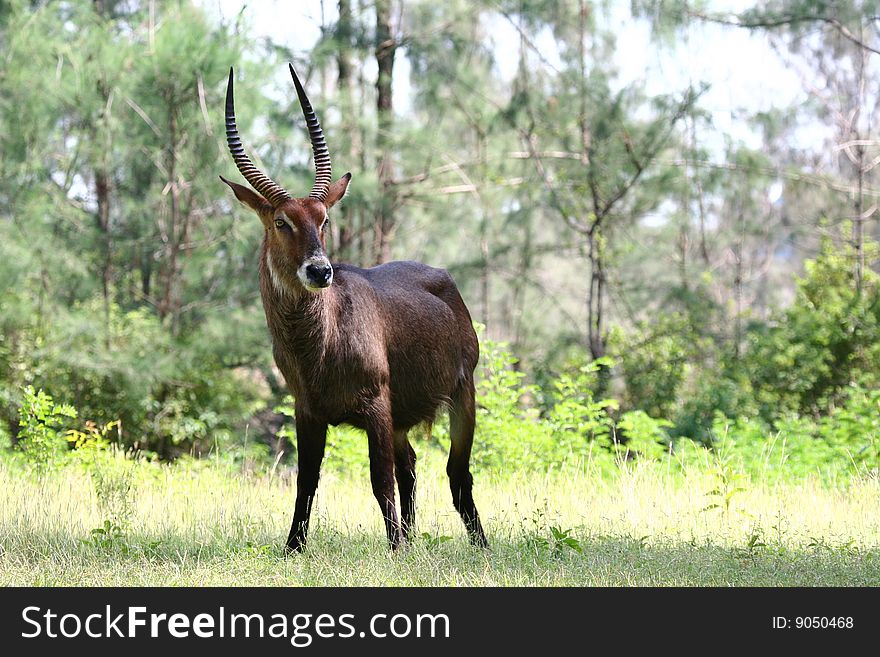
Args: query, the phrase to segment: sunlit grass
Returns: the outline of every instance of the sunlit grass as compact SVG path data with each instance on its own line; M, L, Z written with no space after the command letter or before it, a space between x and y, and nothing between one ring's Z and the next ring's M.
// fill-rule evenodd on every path
M207 462L191 462L168 466L111 458L99 466L112 484L131 472L130 510L120 536L102 545L91 532L111 516L125 516L118 506L100 505L93 476L82 466L67 466L41 475L0 460L0 585L437 585L442 586L571 585L880 585L880 481L863 476L835 489L812 481L771 485L744 481L726 505L707 509L718 497L718 475L705 468L680 471L649 464L630 464L613 477L600 478L589 466L557 472L477 474L474 493L493 549L486 552L471 548L451 501L441 456L428 449L419 465L419 537L398 555L389 554L366 472L341 475L331 461L324 470L306 554L286 556L281 547L288 531L295 490L290 470L236 469Z

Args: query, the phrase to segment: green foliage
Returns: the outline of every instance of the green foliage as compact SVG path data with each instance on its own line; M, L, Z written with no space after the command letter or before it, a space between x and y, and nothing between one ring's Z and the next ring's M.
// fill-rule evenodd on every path
M642 410L627 411L615 417L615 400L595 400L591 394L599 364L576 367L556 377L551 394L524 382L524 374L515 370L516 360L505 345L482 338L483 359L477 383L478 403L477 433L472 458L475 469L485 472L506 472L565 468L587 462L600 473L612 473L628 460L664 462L668 459L684 468L712 466L719 479L713 507L730 512L734 477L729 473L765 480L817 477L830 481L845 480L854 474L880 471L880 390L864 385L851 385L839 395L839 402L830 413L817 419L790 413L771 424L757 414L729 417L717 409L704 447L681 437L670 447L672 421L652 417ZM27 401L19 411L22 419L21 448L32 462L50 462L62 452L65 438L74 448L71 457L98 465L121 428L115 420L101 425L88 421L84 427L61 431L62 419L78 416L72 406L55 404L50 396L27 387L24 392ZM363 472L368 466L366 441L360 432L344 426L328 431L327 457L332 466L346 472ZM97 470L94 475L99 500L108 500L105 511L115 524L125 527L125 476ZM434 427L436 444L448 450L448 424L443 420ZM274 410L293 416L292 399L288 398ZM289 424L278 434L295 444L295 434ZM538 401L551 400L551 407L542 414Z
M124 531L129 525L134 506L133 468L131 464L114 460L106 460L100 463L94 463L90 470L99 508L104 518L120 531Z
M880 281L871 271L867 272L860 288L855 283L853 272L854 251L851 246L837 247L829 240L825 240L818 258L807 262L805 276L799 281L795 303L766 326L756 326L749 332L747 353L737 366L742 368L742 377L749 379L760 414L769 421L791 413L818 415L834 407L850 384L861 378L875 386L880 366Z
M554 379L551 408L542 416L534 405L544 394L534 386L525 383L523 374L512 369L516 361L503 344L483 340L484 359L478 384L480 413L473 460L479 469L491 470L555 468L586 459L605 472L614 471L616 464L630 459L663 460L692 464L712 461L723 474L730 463L745 476L775 480L780 478L817 476L831 481L880 468L877 449L880 444L880 390L856 385L849 387L839 406L818 421L793 414L777 420L775 426L755 415L736 415L733 421L716 409L705 442L710 451L682 438L670 450L670 436L675 427L669 419L652 417L643 410L627 411L616 418L611 413L616 407L614 400L595 400L590 393L599 365L587 365ZM731 500L724 492L719 506L729 510ZM736 488L728 481L721 481L719 491ZM724 459L722 465L715 461L719 454ZM734 386L731 395L741 394Z
M838 455L847 457L857 468L875 472L880 470L880 390L856 385L847 389L845 400L827 416L820 419L818 426L818 437L834 448Z
M861 420L877 415L869 405L861 415L845 420L841 409L857 402L851 391L859 388L864 396L877 387L880 367L880 293L876 274L866 270L861 286L856 285L853 266L855 255L851 245L837 246L829 239L825 239L818 257L805 263L805 274L798 282L794 303L787 310L775 312L767 322L753 321L747 326L740 352L707 342L701 343L703 350L716 353L714 360L691 358L690 381L685 380L679 388L678 398L665 416L674 421L673 434L713 444L712 429L717 414L730 418L759 420L769 433L806 432L815 436L817 430L804 428L813 422L838 436L847 422L868 436L872 430L870 423L862 425ZM798 455L818 468L821 457L817 454L814 458L803 452ZM868 253L875 252L876 244L866 241L865 248Z
M655 419L642 410L637 410L623 413L617 422L618 442L614 445L618 452L623 451L623 458L634 455L640 458L653 459L659 459L667 453L669 438L667 430L675 425L670 421L665 419Z
M621 365L627 388L627 399L629 407L645 409L656 415L668 415L677 397L678 389L684 378L686 358L685 335L668 334L660 338L647 337L643 339L634 335L618 338L614 341L621 344L615 350L615 354ZM632 349L633 343L639 346Z
M92 531L87 542L100 547L120 544L133 512L132 464L115 458L110 448L110 435L119 428L119 421L112 421L100 427L90 420L81 428L74 427L62 432L61 427L78 417L78 411L71 405L56 403L50 395L29 386L23 390L24 401L19 409L20 429L18 447L29 465L42 469L59 467L65 464L78 464L85 467L92 480L99 508L106 521L102 527Z
M427 532L421 532L421 538L429 548L434 548L438 547L444 543L448 541L452 540L452 537L445 535L434 536Z
M369 466L369 462L366 437L359 431L345 425L328 428L325 457L332 468L351 473L358 473L366 471ZM274 407L274 411L288 417L289 421L278 431L277 436L287 440L296 450L296 432L294 426L294 400L290 395L286 395L280 404Z
M23 402L18 412L20 431L18 447L31 463L43 466L52 464L64 451L65 443L63 433L60 429L68 419L77 417L77 410L70 405L55 403L52 397L41 390L35 391L33 387L28 386L23 389Z
M338 214L338 255L368 261L377 208L406 204L408 229L394 232L395 254L440 263L452 270L471 309L512 342L482 340L474 465L485 471L544 470L588 462L600 473L617 472L628 460L689 463L724 451L748 477L817 476L833 479L878 468L878 394L880 366L880 279L869 269L879 250L869 239L863 244L868 269L857 285L850 225L822 241L818 257L806 262L791 305L782 310L772 288L791 291L791 273L802 265L798 250L814 247L813 225L789 225L788 216L851 216L852 199L809 201L798 175L786 176L779 204L767 195L776 171L791 163L784 109L754 117L767 147L748 149L728 140L722 166L704 166L718 155L702 139L714 127L695 90L652 98L605 63L616 46L606 17L592 5L584 17L564 2L495 7L459 1L447 4L415 2L403 25L412 72L412 104L383 132L358 88L373 47L368 10L355 8L344 31L327 30L310 58L310 93L339 156L359 181ZM261 228L258 220L240 221L215 173L231 170L222 135L223 82L230 63L235 61L237 90L248 101L239 126L253 140L250 152L269 173L306 190L312 175L293 93L282 104L260 93L273 60L292 55L287 44L260 44L239 21L224 25L190 0L161 5L11 1L0 10L0 35L6 62L0 75L0 123L16 129L0 131L0 434L33 464L51 463L67 452L83 462L105 463L113 445L169 459L209 453L238 465L266 460L260 413L282 400L259 305L255 256ZM501 79L487 25L506 21L524 31L515 79ZM328 435L327 457L347 471L366 468L366 440L350 428L333 428ZM680 1L654 12L655 3L639 1L631 9L667 37L683 24ZM582 305L588 289L597 334L611 360L586 361ZM547 30L558 47L558 61L535 51L529 39ZM385 149L400 184L384 185L376 171ZM348 56L351 76L338 85L320 84ZM448 423L439 417L433 445L448 446ZM74 407L87 422L66 433ZM753 18L774 13L766 8L742 13ZM260 76L252 75L249 61L260 61ZM55 404L44 390L72 405Z
M79 453L88 452L101 452L106 450L110 447L111 441L110 437L114 431L118 434L121 433L121 423L117 420L109 422L102 426L100 426L89 420L85 424L83 429L69 429L66 435L67 440Z
M572 529L563 529L554 525L549 526L546 536L536 533L532 534L527 537L527 543L531 548L537 552L545 550L550 552L554 557L561 557L568 550L578 553L582 553L583 549L579 540L572 536Z
M592 391L596 386L597 375L603 367L610 367L614 364L605 358L577 368L574 372L562 372L553 383L553 398L556 400L549 412L547 418L552 429L567 444L582 445L594 440L599 440L607 443L612 437L613 427L607 410L619 408L615 399L594 400Z
M536 556L547 553L556 558L561 558L569 551L580 554L583 550L581 543L573 534L574 530L570 528L563 528L549 521L546 509L540 508L534 511L529 519L522 521L526 545Z
M118 551L125 556L131 551L123 528L115 524L109 520L105 520L102 526L92 529L89 533L89 537L81 540L83 544L101 551L108 552Z
M120 419L121 425L112 438L124 445L157 452L166 458L190 451L205 453L216 445L231 441L243 428L245 420L263 405L261 389L253 378L235 368L225 367L216 355L186 340L176 339L163 330L157 318L145 309L124 312L116 305L109 307L109 326L105 326L97 304L61 315L35 344L35 361L27 375L28 379L72 403L83 416L102 426ZM94 336L104 335L102 349L94 349Z
M482 339L480 364L477 373L476 387L477 393L477 413L475 443L472 457L476 467L513 470L532 467L544 463L552 462L551 454L556 454L548 428L539 418L533 404L538 388L524 382L525 374L515 369L517 360L510 352L506 344L485 339L482 327L476 326Z
M721 449L715 453L715 467L709 473L713 479L713 487L706 494L710 501L708 505L701 510L705 512L713 510L719 510L723 512L725 518L729 520L732 512L745 513L734 506L735 499L742 493L747 491L745 484L747 477L744 473L737 471L731 463L728 449ZM730 444L724 441L722 446L726 447Z
M829 414L818 419L796 415L780 418L772 425L759 417L741 416L733 420L718 412L714 420L710 445L713 452L706 451L704 459L698 454L702 449L687 440L678 440L675 445L676 457L680 463L701 464L721 457L724 465L759 481L776 481L815 477L828 482L845 481L853 476L880 473L880 390L854 385L847 390L839 405Z
M680 398L680 407L674 417L674 435L687 437L705 444L711 444L713 421L717 414L725 416L749 416L757 414L756 403L751 394L751 383L743 377L726 376L715 370L702 370L695 373L691 391Z
M472 458L478 468L493 470L509 470L559 468L575 463L588 461L601 470L613 470L620 459L637 458L657 459L666 452L668 420L652 418L642 411L626 412L616 419L612 413L619 407L614 399L595 400L592 391L597 386L597 375L601 368L614 366L606 359L570 368L552 380L552 391L542 391L535 385L524 383L524 375L514 369L516 362L506 344L484 339L481 344L481 365L477 382L478 399L477 438ZM538 400L550 405L542 415Z
M638 323L635 328L629 331L618 329L612 332L609 341L609 348L613 358L619 365L626 387L624 402L626 408L643 410L653 417L672 417L689 371L688 364L700 361L702 355L712 343L706 335L707 329L688 307L686 312L660 313L649 320ZM685 302L706 302L703 297Z
M212 125L222 126L222 82L230 62L236 61L244 37L230 26L214 24L203 10L188 1L149 8L145 4L39 3L11 2L0 26L6 64L0 77L0 123L17 129L0 131L0 219L3 235L0 255L0 434L17 433L15 413L27 384L69 401L99 427L119 419L123 428L112 439L171 458L190 451L202 453L241 434L247 420L266 403L268 394L252 374L269 361L255 291L252 257L257 239L229 232L230 217L216 207L222 138ZM248 97L259 106L259 93Z

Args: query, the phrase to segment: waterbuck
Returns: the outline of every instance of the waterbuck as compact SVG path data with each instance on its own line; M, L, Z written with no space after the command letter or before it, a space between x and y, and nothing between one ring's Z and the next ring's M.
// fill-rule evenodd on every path
M236 167L254 190L221 177L239 200L257 214L265 227L259 262L260 290L276 362L294 398L298 465L296 504L286 548L300 551L304 546L324 452L328 425L348 424L367 432L372 490L379 504L392 550L412 533L415 521L416 455L406 435L413 426L432 421L441 405L449 407L451 445L447 469L454 504L474 544L488 546L472 495L472 478L469 465L475 422L474 371L479 355L478 342L468 310L448 272L415 262L391 262L367 269L332 263L327 258L325 236L329 210L344 197L351 179L349 173L332 183L329 153L319 121L291 64L290 72L306 120L316 168L315 184L307 197L294 198L254 166L242 147L235 122L232 68L229 75L226 100L226 139ZM396 511L394 483L396 478L401 500L401 522Z

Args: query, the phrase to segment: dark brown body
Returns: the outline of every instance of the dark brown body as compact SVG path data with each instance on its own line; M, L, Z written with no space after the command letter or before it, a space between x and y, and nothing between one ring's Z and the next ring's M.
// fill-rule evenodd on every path
M475 544L487 545L472 497L469 464L475 417L473 374L480 350L468 311L451 277L445 271L414 262L393 262L369 269L334 264L333 285L317 293L278 287L271 274L264 245L260 271L261 292L277 365L285 377L295 399L299 467L296 508L287 545L298 550L305 540L312 501L316 490L328 425L347 423L368 433L371 479L392 547L398 546L401 535L394 500L395 477L401 494L402 531L407 535L414 525L415 457L406 432L419 423L432 421L441 406L448 406L451 414L451 451L447 468L454 502Z
M474 371L478 358L478 343L467 308L448 273L416 262L394 262L368 269L330 264L326 254L325 232L329 210L345 196L351 177L350 172L332 183L329 152L319 122L293 66L289 66L309 133L316 169L316 181L308 197L295 198L255 167L241 144L235 121L232 68L227 82L226 115L227 143L236 166L253 189L221 177L239 200L257 214L265 229L260 258L260 283L262 300L273 343L273 355L295 399L298 468L296 505L286 547L294 551L303 548L324 452L328 425L346 423L367 432L372 486L384 518L388 538L393 549L411 532L415 521L415 455L406 432L420 422L431 422L441 405L449 406L451 448L447 467L454 504L463 519L473 544L488 545L474 504L469 462L475 424ZM398 519L395 501L395 478L400 492L402 524Z

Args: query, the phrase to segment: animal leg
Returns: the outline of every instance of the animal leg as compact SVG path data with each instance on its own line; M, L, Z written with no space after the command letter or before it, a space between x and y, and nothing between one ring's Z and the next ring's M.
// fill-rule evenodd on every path
M394 432L395 473L400 496L401 518L401 525L404 537L409 541L415 526L416 454L407 437L407 432L398 430Z
M390 401L385 397L376 401L372 422L367 427L371 482L374 495L379 505L385 523L387 536L392 550L397 550L401 541L401 531L398 519L395 500L395 490L393 436L393 428L390 409Z
M475 395L473 381L464 382L454 397L450 412L450 434L451 444L447 467L454 506L461 516L467 529L472 544L485 548L489 546L478 515L472 493L473 481L469 466L475 423Z
M300 412L296 412L297 452L298 464L296 504L292 523L286 544L287 549L291 551L302 551L305 545L312 505L319 479L320 469L324 454L326 441L327 424L312 419Z

